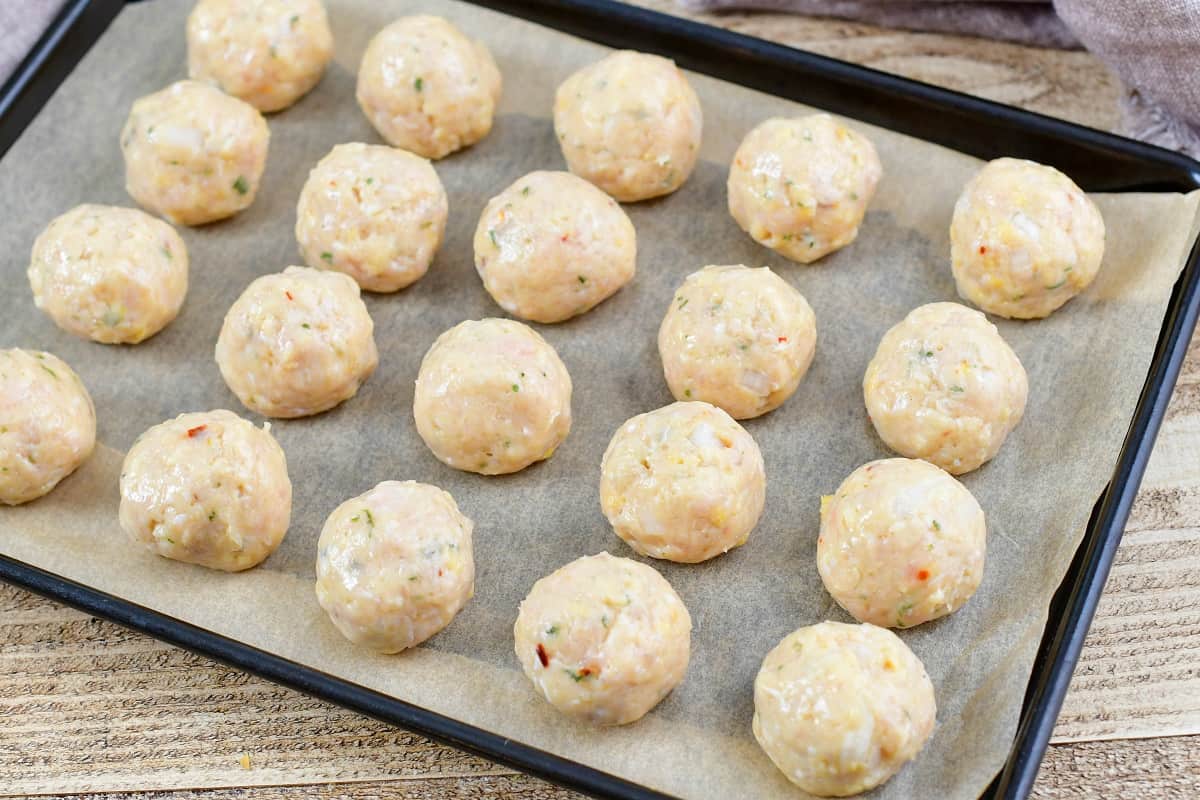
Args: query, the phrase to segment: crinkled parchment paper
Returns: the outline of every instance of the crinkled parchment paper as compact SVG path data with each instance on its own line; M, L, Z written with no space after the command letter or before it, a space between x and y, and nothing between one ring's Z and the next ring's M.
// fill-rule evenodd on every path
M819 500L861 463L887 454L866 420L860 379L882 333L919 303L956 299L948 264L948 225L954 201L977 160L867 125L885 166L885 177L857 243L811 267L791 264L752 242L729 217L725 204L726 166L746 130L767 116L803 113L798 105L711 79L691 76L706 112L702 160L682 190L667 198L627 207L639 234L638 275L631 285L581 319L539 329L559 351L574 378L574 430L551 460L509 477L488 478L454 471L436 461L419 440L410 416L413 384L421 357L437 334L463 319L499 315L472 268L471 235L485 201L527 170L564 168L549 119L554 89L572 70L601 56L605 49L523 22L454 2L330 1L338 57L317 89L294 108L269 117L272 136L267 172L256 204L233 220L182 232L191 255L191 288L181 318L154 339L133 348L96 345L63 333L34 308L24 273L34 238L52 217L81 202L127 204L117 135L131 101L185 75L184 0L160 0L128 7L0 165L0 241L5 289L0 299L0 346L43 347L76 367L96 400L101 446L87 465L40 502L0 511L0 552L341 677L667 792L694 798L799 796L757 748L750 731L753 679L763 654L793 628L823 619L847 619L823 590L814 563ZM310 167L336 143L379 140L354 104L355 65L370 35L397 16L418 11L441 13L490 45L504 73L504 99L494 130L481 144L437 163L452 208L446 243L426 278L400 294L368 296L381 357L380 368L353 401L314 419L273 423L296 488L292 527L280 550L256 570L232 576L150 556L129 543L117 525L118 475L122 454L143 429L184 411L226 407L246 413L221 381L212 350L225 310L254 277L299 262L293 231L296 198ZM763 448L768 474L767 511L746 546L701 566L654 563L680 592L695 621L691 667L683 684L641 722L615 730L593 730L563 718L532 692L513 655L511 629L519 602L537 578L577 557L605 550L632 557L601 516L597 490L600 458L611 433L628 417L670 402L656 350L656 328L682 278L706 264L768 264L805 294L818 315L819 343L814 365L795 396L781 410L745 424ZM1097 196L1108 225L1108 254L1096 284L1047 321L999 324L1030 373L1028 414L993 463L963 479L989 515L989 549L985 580L976 598L954 616L901 634L927 665L937 690L939 727L924 753L879 793L879 797L974 797L1005 760L1051 596L1082 536L1092 506L1108 478L1150 361L1169 293L1195 232L1197 197L1173 195ZM315 544L323 519L339 502L386 479L418 479L447 488L476 524L477 595L448 629L414 652L384 658L355 649L335 632L316 603L313 588Z

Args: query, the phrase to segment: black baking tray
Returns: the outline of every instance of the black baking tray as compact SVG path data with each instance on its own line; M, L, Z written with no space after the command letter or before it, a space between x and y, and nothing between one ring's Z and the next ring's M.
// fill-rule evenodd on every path
M672 58L685 68L924 139L984 159L1008 155L1058 166L1088 191L1189 191L1200 188L1200 163L1176 153L1092 129L821 56L609 0L471 0L481 5L609 46L654 52ZM1009 757L983 798L1020 799L1029 794L1109 571L1200 311L1200 246L1195 244L1173 291L1146 380L1108 486L1098 500L1072 564L1052 600ZM625 800L662 799L663 794L362 687L0 555L0 579L290 687L595 796ZM124 5L122 0L69 0L51 26L0 91L0 152L2 156Z

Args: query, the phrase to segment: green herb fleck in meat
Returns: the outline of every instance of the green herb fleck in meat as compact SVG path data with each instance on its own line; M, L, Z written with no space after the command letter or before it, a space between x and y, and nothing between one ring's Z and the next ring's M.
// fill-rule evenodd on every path
M232 185L235 191L237 191L241 196L247 194L249 190L249 186L244 176L239 175Z

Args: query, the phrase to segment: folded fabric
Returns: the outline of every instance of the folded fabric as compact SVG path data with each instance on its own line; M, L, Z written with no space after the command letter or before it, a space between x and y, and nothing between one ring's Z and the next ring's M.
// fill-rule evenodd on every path
M894 28L964 34L1032 45L1067 49L1083 46L1101 58L1120 77L1127 89L1122 101L1122 121L1119 132L1200 158L1200 71L1193 65L1200 48L1200 0L1053 0L910 0L677 0L685 7L706 10L770 10L857 20Z
M64 4L64 0L25 0L21 2L0 2L0 86L7 80Z
M1054 11L1049 0L965 0L960 2L943 0L680 0L683 6L703 10L757 10L791 12L805 15L831 17L863 21L891 28L970 35L1037 46L1070 49L1081 48L1080 42Z
M1120 130L1128 135L1200 158L1200 74L1195 65L1200 49L1200 0L1140 0L1133 2L1118 0L1055 0L1056 11L1088 49L1107 63L1121 78L1128 90L1122 100L1123 119Z

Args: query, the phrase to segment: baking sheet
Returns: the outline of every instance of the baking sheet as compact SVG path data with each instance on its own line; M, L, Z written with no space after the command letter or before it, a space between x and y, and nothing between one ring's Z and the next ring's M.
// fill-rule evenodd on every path
M181 231L191 255L191 288L184 312L167 331L134 348L100 346L69 336L34 309L24 273L33 239L49 219L81 201L126 204L117 136L131 101L185 75L184 0L159 0L127 7L0 164L0 242L7 290L0 297L0 345L51 349L77 368L97 403L100 446L88 464L40 502L0 511L0 552L365 686L664 791L688 797L801 797L758 749L750 732L753 677L765 652L795 627L829 618L848 620L822 589L814 561L819 499L861 462L887 455L865 416L859 382L881 334L919 303L956 299L948 265L948 223L954 200L977 160L862 124L879 149L886 175L857 243L811 267L793 265L754 243L737 228L725 209L725 168L744 132L766 116L802 113L796 104L700 76L691 76L706 111L701 163L681 192L627 208L639 234L638 276L629 287L579 320L538 328L558 350L575 380L574 429L552 460L513 476L489 478L457 472L437 462L420 441L411 420L412 388L421 356L437 334L463 319L500 315L473 271L470 236L486 200L528 170L563 168L549 116L556 83L606 49L493 12L449 2L329 1L337 58L318 88L294 108L269 117L272 137L267 174L255 205L231 221ZM476 147L437 163L452 207L446 243L427 277L401 294L368 296L382 362L356 399L318 418L273 423L297 490L292 527L280 550L254 571L233 576L158 559L130 546L116 523L121 455L144 428L185 411L227 407L249 416L222 383L211 353L225 310L253 278L299 261L292 231L296 198L309 168L337 142L379 140L354 104L354 72L368 37L399 14L430 11L445 15L492 47L505 78L504 100L493 133ZM644 720L614 731L585 728L561 717L533 693L510 649L517 604L538 577L581 555L605 550L636 558L611 532L598 507L599 462L610 435L627 417L669 403L654 338L676 285L705 263L768 264L806 295L818 315L819 345L813 368L784 408L745 425L762 446L768 473L767 511L746 546L704 565L655 563L686 601L695 623L692 662L685 682ZM1092 289L1045 322L999 324L1030 373L1030 402L1025 418L993 463L963 478L989 515L989 560L980 593L953 617L900 634L926 663L937 692L939 729L919 759L877 793L879 797L970 797L983 790L1006 758L1051 594L1062 578L1113 465L1147 370L1172 285L1196 233L1198 196L1097 195L1110 232L1104 267ZM399 656L377 656L352 648L328 623L313 594L315 544L322 521L337 504L382 480L411 478L444 486L476 522L477 595L447 630L419 649Z

